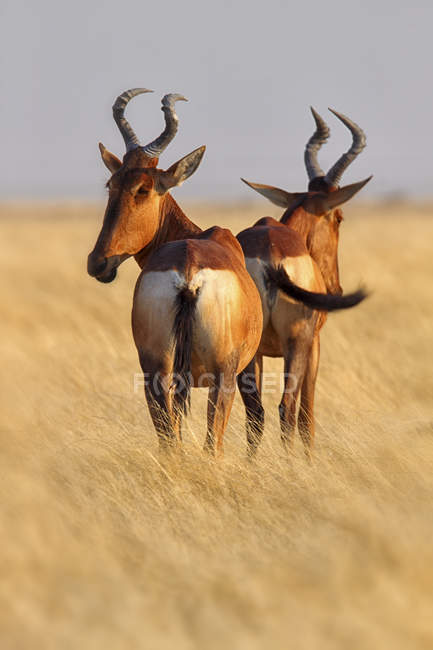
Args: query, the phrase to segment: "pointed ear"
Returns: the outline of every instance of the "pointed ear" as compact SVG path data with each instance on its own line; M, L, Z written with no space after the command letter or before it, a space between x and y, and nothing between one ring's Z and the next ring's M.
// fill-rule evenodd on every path
M253 183L249 182L242 178L240 179L250 187L265 197L273 203L281 207L286 208L290 207L294 203L298 201L302 195L302 193L290 193L278 188L269 185Z
M200 164L204 154L206 147L202 146L187 155L172 165L168 170L158 173L156 181L156 188L159 194L163 194L173 187L179 186L194 173Z
M331 210L344 203L351 199L358 192L371 180L372 176L371 176L366 179L362 181L345 186L339 189L334 192L329 192L324 200L326 206L326 210Z
M114 174L121 167L122 163L116 156L106 149L102 143L99 143L99 148L103 162L110 172Z

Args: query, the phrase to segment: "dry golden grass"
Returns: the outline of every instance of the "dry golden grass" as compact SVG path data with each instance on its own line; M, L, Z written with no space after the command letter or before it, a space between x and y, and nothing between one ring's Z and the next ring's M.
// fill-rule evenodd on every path
M265 395L266 433L256 465L244 464L243 410L237 397L226 435L226 458L216 465L201 454L205 422L205 393L193 390L193 410L186 427L186 455L181 462L160 466L155 435L141 394L133 394L133 374L139 370L129 325L131 298L138 267L128 260L113 285L101 285L86 276L85 262L100 225L102 206L73 204L2 206L0 212L2 239L0 293L3 304L0 339L4 385L1 392L2 470L1 647L6 650L43 649L247 649L432 648L433 518L432 333L433 313L432 257L433 223L428 206L348 206L342 230L340 259L343 287L353 289L361 279L375 292L363 305L349 312L331 316L323 332L317 406L319 428L314 465L306 465L299 442L290 461L284 457L279 440L276 392ZM262 214L279 213L260 204L241 207L193 206L190 213L201 226L219 223L238 231ZM281 369L281 361L267 361L266 370Z

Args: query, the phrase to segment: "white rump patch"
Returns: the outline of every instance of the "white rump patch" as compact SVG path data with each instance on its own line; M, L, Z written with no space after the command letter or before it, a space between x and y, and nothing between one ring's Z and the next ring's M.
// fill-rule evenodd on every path
M187 288L194 293L198 292L193 329L193 355L195 366L204 372L212 372L215 368L223 365L231 354L242 347L245 341L245 324L242 320L245 310L240 307L242 300L246 300L237 276L233 271L207 268L198 271L188 283L184 275L172 269L162 272L145 272L140 276L135 295L133 311L133 328L136 345L141 351L157 358L168 359L173 351L173 326L176 300L179 290ZM242 358L243 367L252 355L252 351L246 350L250 356L246 360Z
M204 277L202 271L197 272L191 280L187 282L183 274L178 273L177 271L173 271L174 277L174 285L176 289L180 290L188 288L191 292L195 294L202 286L204 281Z

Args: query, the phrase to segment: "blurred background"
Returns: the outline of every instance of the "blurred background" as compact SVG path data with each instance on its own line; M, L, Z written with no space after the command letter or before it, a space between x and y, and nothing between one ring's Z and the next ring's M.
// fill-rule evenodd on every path
M2 0L0 7L1 88L0 265L0 351L4 379L0 387L0 521L1 537L0 630L1 650L150 650L262 650L433 649L431 593L433 581L433 436L431 363L433 308L432 259L432 48L433 2L417 0L239 1L94 1ZM201 167L174 195L189 216L202 228L217 224L238 232L266 213L279 218L283 212L243 185L239 177L302 192L308 185L302 154L315 126L308 107L312 105L326 118L333 134L318 156L325 170L351 145L350 132L326 109L329 105L361 124L369 146L343 176L346 184L375 174L360 196L345 205L338 253L341 281L346 292L364 283L372 295L358 308L331 316L321 336L321 362L316 393L317 439L314 463L306 464L298 435L290 459L281 452L277 391L265 395L266 430L257 463L245 464L244 407L237 395L225 436L226 456L216 465L201 453L206 427L206 390L193 390L192 411L184 424L185 456L168 464L158 454L156 435L141 393L133 391L139 365L131 334L130 309L139 268L132 258L123 264L115 281L107 286L86 275L86 260L101 227L108 173L99 157L98 140L121 157L125 148L110 111L117 94L136 85L153 89L155 94L136 97L126 113L144 145L162 132L161 97L168 92L182 92L190 101L176 105L181 129L160 160L162 169L202 144L209 146ZM284 368L280 359L265 359L265 371L277 377Z
M327 110L328 105L358 121L368 136L368 147L347 175L347 183L374 173L375 179L363 192L363 197L423 198L431 192L433 132L430 127L433 95L431 80L431 26L433 22L433 4L428 0L366 0L362 2L341 0L301 3L284 0L220 2L192 0L157 2L130 0L124 2L76 0L72 2L2 0L0 12L2 50L0 116L3 166L0 199L102 198L105 175L97 147L99 139L115 153L123 155L123 143L110 114L113 101L122 90L140 85L155 90L154 95L137 98L128 108L128 117L145 144L162 131L163 117L159 109L162 94L179 91L189 98L189 104L178 105L181 131L160 162L164 167L203 143L209 147L199 172L181 191L186 198L250 199L251 192L238 181L240 176L300 191L307 185L302 152L314 125L308 108L311 104L327 119L333 135L319 157L325 169L351 144L350 134Z

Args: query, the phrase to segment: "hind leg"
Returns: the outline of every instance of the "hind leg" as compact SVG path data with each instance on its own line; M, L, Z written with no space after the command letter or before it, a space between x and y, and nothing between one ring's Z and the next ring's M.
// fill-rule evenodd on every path
M172 406L172 397L170 393L170 375L162 375L158 372L150 375L145 387L145 394L150 414L158 436L159 442L160 450L174 449L181 441L180 432L180 414L174 414Z
M263 365L263 359L262 355L257 354L243 371L238 376L238 386L246 411L247 456L250 458L254 457L263 434L264 420L264 411L261 400L261 389Z
M288 340L284 354L284 390L279 407L281 434L281 439L286 450L290 449L293 445L293 436L296 423L296 409L298 396L305 374L309 354L311 346L311 338L298 336L296 338Z
M301 399L298 420L298 429L305 448L306 455L309 456L314 443L315 428L313 408L314 408L314 402L315 386L317 377L320 353L320 339L318 333L313 341L301 390Z
M213 455L222 456L223 452L223 438L227 423L231 410L235 394L236 384L236 374L232 371L223 373L215 377L214 383L209 387L207 419L207 434L204 447L204 450Z

